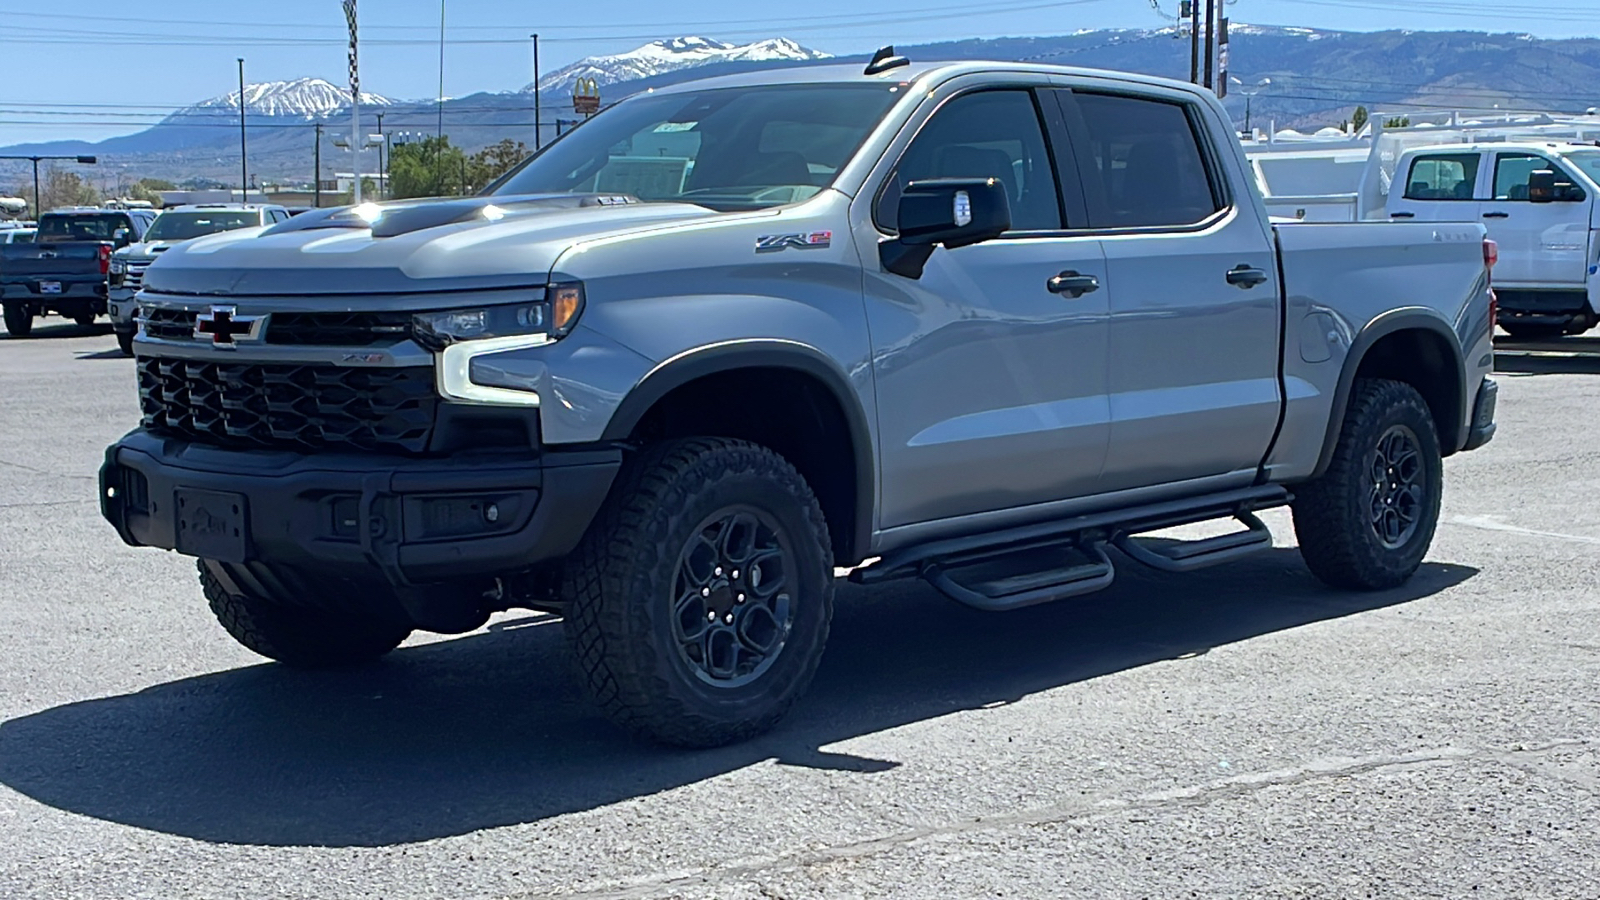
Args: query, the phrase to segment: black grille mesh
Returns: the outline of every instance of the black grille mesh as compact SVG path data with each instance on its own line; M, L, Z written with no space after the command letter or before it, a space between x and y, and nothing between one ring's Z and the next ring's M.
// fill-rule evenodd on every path
M225 446L278 447L289 449L344 449L417 453L425 450L433 430L438 403L430 367L368 369L310 365L278 365L143 358L139 360L139 388L144 426L152 431L177 435Z
M404 312L371 312L309 313L280 312L271 314L266 330L266 343L278 345L334 346L359 347L388 344L410 337L412 314ZM142 310L146 332L151 337L172 340L193 339L196 311L150 307Z

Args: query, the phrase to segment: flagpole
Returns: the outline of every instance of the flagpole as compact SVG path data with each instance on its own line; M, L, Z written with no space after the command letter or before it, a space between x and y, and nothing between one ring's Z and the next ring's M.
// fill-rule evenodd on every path
M349 29L349 73L351 89L352 111L352 122L351 145L353 164L353 180L352 193L353 203L357 205L362 204L362 191L360 165L360 154L363 145L360 128L360 96L358 58L357 0L344 0L344 6Z

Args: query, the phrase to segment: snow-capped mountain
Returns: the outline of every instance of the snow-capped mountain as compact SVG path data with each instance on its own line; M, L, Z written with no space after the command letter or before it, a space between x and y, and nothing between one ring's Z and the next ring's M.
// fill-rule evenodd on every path
M651 42L626 53L588 57L543 76L538 84L541 92L569 91L578 78L593 78L598 85L632 81L682 69L715 63L749 61L758 62L781 61L802 61L828 58L830 54L805 47L788 38L776 38L738 45L706 38L692 36ZM522 90L529 91L534 86L528 85Z
M246 112L259 116L281 116L315 119L349 107L349 90L320 78L305 77L288 81L277 81L245 85ZM239 93L235 91L193 105L174 113L173 118L214 114L218 112L236 112L239 107ZM396 102L381 95L364 91L361 98L364 105L389 106Z

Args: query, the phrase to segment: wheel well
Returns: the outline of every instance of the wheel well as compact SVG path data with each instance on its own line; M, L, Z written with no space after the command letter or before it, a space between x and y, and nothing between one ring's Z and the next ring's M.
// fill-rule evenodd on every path
M768 447L788 460L808 482L817 497L829 529L835 561L842 566L860 561L856 528L859 500L857 450L846 415L834 393L816 377L799 370L775 367L733 369L706 375L678 386L657 400L632 429L631 440L644 441L693 436L712 436L742 439Z
M1395 380L1411 385L1421 394L1434 418L1442 451L1446 456L1455 452L1461 423L1462 388L1458 365L1447 339L1431 330L1412 328L1385 335L1373 344L1362 359L1355 374L1355 378L1379 378Z

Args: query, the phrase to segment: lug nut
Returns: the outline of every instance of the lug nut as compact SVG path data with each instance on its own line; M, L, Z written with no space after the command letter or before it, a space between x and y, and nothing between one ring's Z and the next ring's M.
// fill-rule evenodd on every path
M714 575L720 577L723 573L723 569L719 566L714 569Z
M735 569L732 571L731 576L732 579L739 579L739 571Z
M714 622L716 619L716 613L713 609L712 611L708 611L708 622Z
M703 587L701 591L701 597L709 597L711 593L710 587Z
M727 624L732 624L734 620L734 616L730 613L725 616L724 621Z

